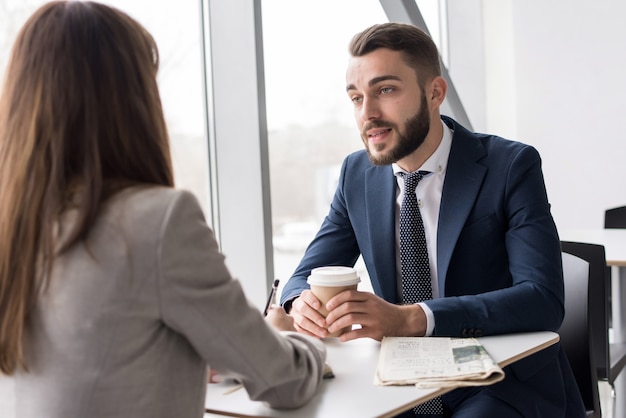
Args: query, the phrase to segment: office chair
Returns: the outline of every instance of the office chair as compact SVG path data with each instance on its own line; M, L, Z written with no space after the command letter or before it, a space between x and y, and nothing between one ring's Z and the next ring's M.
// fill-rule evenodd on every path
M615 406L615 397L614 382L626 364L626 343L609 343L609 336L611 306L610 302L611 290L611 269L606 264L605 248L601 245L588 243L561 241L562 251L580 257L589 263L590 281L589 299L592 325L592 338L594 346L594 356L599 380L606 381L611 387L612 402Z
M589 263L580 258L568 253L562 253L565 295L565 316L559 331L561 342L570 364L584 402L587 417L599 418L602 416L601 411L596 371L593 354L593 345L590 337L591 329L591 321L588 304Z
M619 229L626 228L626 206L621 206L623 207L618 207L605 210L604 228Z

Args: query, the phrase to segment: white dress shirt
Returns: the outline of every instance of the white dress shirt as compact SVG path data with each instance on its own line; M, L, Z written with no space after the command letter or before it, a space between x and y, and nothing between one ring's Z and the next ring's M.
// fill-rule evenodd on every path
M416 190L416 195L425 231L431 274L433 299L440 297L440 291L438 287L437 256L437 233L440 203L452 138L452 132L442 121L443 129L443 135L441 143L435 151L418 170L422 170L432 172L420 181ZM401 295L401 269L399 253L399 225L400 209L404 195L404 179L399 173L407 172L394 163L392 167L398 185L396 199L396 258L398 291ZM435 326L433 313L425 304L421 303L427 317L427 327L426 336L431 336Z

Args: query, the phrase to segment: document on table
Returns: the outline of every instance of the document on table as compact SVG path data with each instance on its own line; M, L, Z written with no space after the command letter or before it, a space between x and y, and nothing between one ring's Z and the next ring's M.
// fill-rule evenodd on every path
M384 337L382 341L374 383L378 385L415 385L420 388L475 386L481 386L496 383L504 378L504 371L492 358L476 338L422 337Z

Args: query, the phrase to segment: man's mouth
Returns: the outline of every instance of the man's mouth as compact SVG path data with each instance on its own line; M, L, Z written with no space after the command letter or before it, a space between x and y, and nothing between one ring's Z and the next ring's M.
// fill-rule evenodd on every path
M367 131L367 136L370 140L375 142L384 138L391 130L390 128L379 128L377 129L371 129Z

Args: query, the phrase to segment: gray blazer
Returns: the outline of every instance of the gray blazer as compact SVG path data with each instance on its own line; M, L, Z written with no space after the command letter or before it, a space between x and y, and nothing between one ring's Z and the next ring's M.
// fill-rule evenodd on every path
M318 340L294 333L278 333L268 327L259 311L248 303L240 285L228 272L212 231L207 225L198 202L190 193L162 187L144 187L125 190L112 198L102 211L85 244L75 245L57 259L49 286L40 297L24 342L29 369L14 376L16 416L21 418L124 417L203 417L208 365L224 373L231 372L241 379L251 398L268 402L272 407L289 408L302 405L314 395L321 379L325 357L325 347ZM61 237L75 218L75 214L70 209L61 220Z

